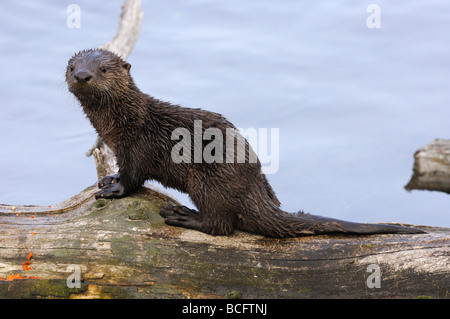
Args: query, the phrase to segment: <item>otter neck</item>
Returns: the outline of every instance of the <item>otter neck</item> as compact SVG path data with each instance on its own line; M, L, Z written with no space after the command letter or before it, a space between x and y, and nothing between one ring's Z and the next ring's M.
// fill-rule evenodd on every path
M81 104L86 115L98 133L114 151L119 141L119 137L122 142L128 140L132 141L141 128L145 125L145 118L147 114L147 110L145 100L145 96L133 83L124 89L112 91L97 91L90 93L77 96ZM133 122L133 126L128 124Z

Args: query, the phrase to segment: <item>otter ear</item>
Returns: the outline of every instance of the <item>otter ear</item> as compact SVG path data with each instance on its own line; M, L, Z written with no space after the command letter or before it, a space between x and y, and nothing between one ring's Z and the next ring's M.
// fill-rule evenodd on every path
M130 70L131 66L131 64L127 62L124 62L122 66L124 66L122 67L128 71Z

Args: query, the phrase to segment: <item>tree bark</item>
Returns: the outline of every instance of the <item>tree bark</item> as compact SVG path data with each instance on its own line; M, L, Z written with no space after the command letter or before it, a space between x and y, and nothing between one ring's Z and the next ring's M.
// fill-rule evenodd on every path
M436 139L435 141L419 149L414 156L415 159L412 178L405 187L408 190L418 189L421 190L433 190L445 192L450 194L450 140Z

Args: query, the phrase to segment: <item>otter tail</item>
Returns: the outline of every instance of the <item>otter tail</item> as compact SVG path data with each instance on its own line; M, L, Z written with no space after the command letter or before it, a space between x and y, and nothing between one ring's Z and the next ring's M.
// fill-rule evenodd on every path
M358 223L325 217L312 215L301 212L294 215L298 218L300 223L303 224L301 231L313 231L314 234L331 233L340 233L363 234L391 234L395 233L404 234L412 234L427 233L417 228L385 224L380 224Z
M416 228L384 224L370 224L350 222L342 220L319 216L308 214L302 212L294 213L288 213L283 211L277 207L273 207L273 217L270 224L259 223L257 232L266 236L279 238L298 237L308 235L334 233L361 234L420 234L426 232Z

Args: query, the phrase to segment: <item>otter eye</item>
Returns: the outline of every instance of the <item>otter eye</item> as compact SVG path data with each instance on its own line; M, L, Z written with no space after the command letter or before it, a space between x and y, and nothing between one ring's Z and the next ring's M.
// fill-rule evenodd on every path
M104 74L106 71L107 71L105 67L102 67L101 70Z

